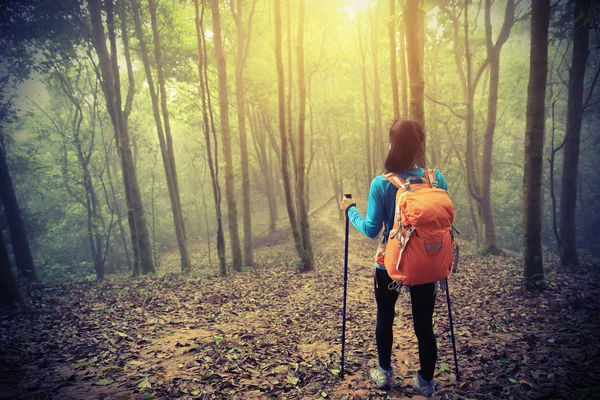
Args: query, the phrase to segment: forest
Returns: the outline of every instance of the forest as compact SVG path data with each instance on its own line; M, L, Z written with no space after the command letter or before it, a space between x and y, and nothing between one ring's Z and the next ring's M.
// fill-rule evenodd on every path
M343 232L347 218L339 203L349 192L364 215L374 179L383 173L394 121L412 119L425 128L424 154L415 165L441 171L447 180L461 260L444 294L438 293L433 316L438 349L433 399L592 399L600 394L600 189L595 185L600 154L600 3L584 0L2 0L0 10L0 399L283 398L313 399L422 398L409 381L420 369L409 295L401 291L396 308L392 357L396 383L387 393L369 383L368 368L376 365L376 303L373 294L374 256L382 236L372 240L353 230Z

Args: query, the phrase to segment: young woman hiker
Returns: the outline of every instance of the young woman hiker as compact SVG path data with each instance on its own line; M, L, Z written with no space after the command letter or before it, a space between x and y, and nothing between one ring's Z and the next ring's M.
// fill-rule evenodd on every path
M392 385L393 371L391 364L391 357L393 338L393 323L395 315L395 304L399 295L398 287L390 277L384 265L382 255L389 233L393 226L397 188L382 175L378 175L371 183L366 217L360 214L353 199L343 199L341 207L357 230L371 238L375 238L383 227L384 233L382 243L377 255L377 263L374 280L377 308L376 339L378 355L378 364L369 374L378 389L390 390ZM430 396L434 391L434 381L433 377L437 356L437 348L432 319L436 295L436 283L428 283L410 287L410 292L414 327L418 342L420 369L412 381L412 386L424 396ZM412 176L425 177L425 169L417 167L417 162L423 155L425 133L421 124L414 120L402 119L394 122L389 131L389 151L384 166L385 173L392 172L397 174L405 180ZM439 189L448 190L445 178L439 171L434 170Z

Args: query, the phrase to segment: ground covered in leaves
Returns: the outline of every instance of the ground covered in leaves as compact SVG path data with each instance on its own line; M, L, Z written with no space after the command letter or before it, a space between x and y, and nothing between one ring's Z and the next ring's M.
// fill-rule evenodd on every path
M273 237L257 240L257 268L225 278L182 278L175 274L139 279L114 278L102 283L80 283L67 286L44 288L27 312L0 315L0 399L35 399L250 398L315 399L419 398L409 383L418 368L417 342L413 332L409 304L398 301L394 347L395 387L388 393L376 391L368 380L368 369L376 364L372 254L377 243L351 232L347 336L347 376L342 380L337 375L339 369L343 275L343 221L322 218L311 225L318 264L317 273L296 274L290 234L281 230ZM506 399L592 398L600 392L600 271L592 267L565 269L549 264L547 289L540 294L524 293L520 288L521 263L510 255L482 258L466 251L458 273L450 280L461 377L458 383L454 374L445 296L438 295L435 322L439 351L436 398Z

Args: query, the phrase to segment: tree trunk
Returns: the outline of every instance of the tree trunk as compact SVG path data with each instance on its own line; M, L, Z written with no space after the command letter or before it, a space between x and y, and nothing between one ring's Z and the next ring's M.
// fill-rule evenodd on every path
M532 0L532 6L530 68L526 119L524 173L523 185L524 279L524 287L529 288L535 288L537 283L542 283L544 275L543 265L542 232L542 194L541 190L544 142L546 77L548 70L548 34L550 14L550 0Z
M265 192L269 216L269 234L274 234L276 227L276 222L277 216L275 199L273 187L273 180L269 157L270 150L268 146L267 139L265 132L261 129L258 120L257 112L252 112L252 110L249 106L247 114L249 116L251 133L258 163L265 180Z
M0 306L12 306L21 301L22 299L17 286L10 262L7 249L5 244L2 231L0 231Z
M132 272L132 264L127 243L126 234L125 229L122 222L122 217L119 204L119 200L117 198L115 187L112 176L111 167L111 163L109 159L109 149L105 146L105 154L106 172L109 184L111 191L113 208L117 217L117 221L119 228L119 232L125 255L127 266L129 271ZM101 132L104 142L104 131L101 127ZM101 120L99 120L101 126L102 125Z
M290 149L292 165L292 172L295 179L298 179L295 175L297 171L297 161L296 140L294 136L293 123L292 103L293 93L293 75L292 52L292 31L291 8L291 1L287 0L287 5L286 9L287 13L287 48L288 52L287 55L288 62L287 66L288 72L287 83L288 87L287 98L287 126L289 137L289 141L288 139ZM293 186L295 183L293 180L290 184Z
M373 66L373 74L374 78L373 83L374 110L375 130L373 151L374 155L374 167L376 171L381 170L386 156L384 144L385 139L383 137L381 101L378 60L379 38L378 32L379 20L379 6L375 7L375 9L369 8L371 23L371 47ZM375 12L375 16L371 15Z
M395 11L395 0L389 0L389 9L388 28L389 40L390 62L390 70L392 91L393 103L394 120L398 120L400 117L399 98L396 59L396 40L397 18Z
M404 12L402 18L400 21L398 29L399 33L399 50L400 68L401 87L402 99L402 117L408 117L409 114L408 109L408 101L406 57L405 38L406 18ZM400 8L404 11L405 4L405 0L400 0Z
M496 42L492 42L491 9L491 0L485 0L485 11L486 57L473 75L472 70L472 62L469 35L469 18L468 7L470 0L465 0L463 10L456 15L444 9L452 19L454 31L454 50L455 60L466 106L466 114L460 117L465 120L466 128L466 164L467 186L470 197L475 200L478 215L481 220L483 233L483 253L496 253L500 251L497 241L494 218L491 200L491 182L493 141L496 122L498 93L500 52L504 43L508 40L514 22L515 0L508 0L506 4L504 20ZM481 168L477 168L478 152L475 142L474 121L475 116L474 103L476 89L482 75L489 65L490 69L490 76L488 96L488 112L483 147L484 154ZM461 50L458 45L459 18L462 12L464 20L463 27L464 53L466 67L464 71L460 58Z
M364 43L360 25L360 15L357 13L357 23L359 43L360 61L362 86L363 100L363 107L365 119L365 146L367 166L366 172L367 174L365 183L368 187L373 177L372 169L373 165L371 159L371 145L370 127L369 114L368 97L367 86L366 63L366 43Z
M310 236L306 192L305 139L306 99L306 91L304 65L304 35L305 13L305 0L299 0L299 13L297 43L297 57L298 79L299 102L298 125L298 151L297 182L296 189L297 193L298 211L298 218L304 253L302 269L304 272L313 271L315 268L315 264Z
M232 256L232 265L234 270L240 271L243 263L238 227L234 180L229 117L229 105L227 76L225 55L223 49L219 4L219 0L211 0L211 6L214 36L214 45L218 71L220 121L222 141L222 148L225 159L225 178L228 213L228 225L230 236Z
M294 206L294 199L292 198L291 181L288 169L288 152L286 151L288 144L288 140L286 132L284 81L284 76L282 56L282 49L281 36L282 30L281 25L281 13L280 0L274 0L275 28L275 49L276 63L278 82L278 103L279 129L281 140L281 170L285 196L285 200L295 246L296 252L301 261L304 262L305 258L304 249Z
M212 106L208 82L207 68L207 52L203 26L204 8L204 0L202 3L202 11L200 14L198 0L194 0L198 58L198 68L201 99L202 103L203 129L205 137L208 164L211 177L217 224L217 248L220 272L221 276L227 276L227 269L225 255L225 243L222 223L221 200L221 191L218 176L218 145L214 128ZM212 131L214 140L214 161L210 137ZM209 116L210 118L210 127L209 124Z
M574 17L572 62L569 72L567 124L566 137L564 147L563 165L561 181L560 218L559 222L561 242L560 253L561 265L578 265L579 261L576 246L576 209L578 169L580 145L580 136L583 114L583 95L586 65L589 52L588 47L589 30L585 25L586 18L582 15L591 8L591 0L575 0Z
M132 6L136 32L148 85L152 107L166 178L174 224L180 255L182 273L187 273L192 269L189 257L180 201L170 125L168 109L166 101L167 97L162 62L162 53L156 18L156 5L153 0L148 0L154 41L154 50L160 94L160 106L153 79L146 41L144 37L139 6L136 0L132 0ZM163 118L161 122L161 108Z
M247 144L245 103L244 99L245 89L243 73L249 45L247 38L251 32L245 32L244 22L242 18L242 2L237 0L237 10L234 9L233 0L230 0L231 7L237 31L236 81L236 98L238 122L238 129L240 144L241 159L243 218L244 241L243 248L243 265L251 268L253 264L252 247L251 212L250 205L250 188L249 165ZM248 29L251 29L251 20L254 9L252 9L249 19ZM255 0L253 4L257 4Z
M421 19L420 13L419 0L406 0L405 8L404 12L406 25L406 49L408 64L408 72L410 84L410 116L425 126L424 105L424 82L421 58L422 54L419 23ZM418 166L425 167L425 146L423 149L423 159L417 161Z
M110 1L106 3L106 11L109 41L111 46L112 60L106 46L106 38L103 25L101 4L99 0L88 0L88 6L90 15L92 31L92 41L99 59L99 66L102 79L102 86L106 101L106 105L112 122L121 160L124 183L128 208L128 216L134 253L133 275L153 273L155 269L141 195L137 181L136 170L131 150L125 115L121 107L121 100L119 70L117 63L117 51L114 21L113 5ZM128 67L128 74L132 73ZM131 86L128 90L134 90Z
M497 41L494 45L492 38L491 11L491 0L485 0L485 18L486 46L489 69L489 84L486 127L483 144L483 148L481 184L481 200L479 204L481 208L482 221L484 225L484 233L483 254L499 254L500 250L497 239L491 196L491 186L493 159L493 148L494 136L497 118L497 109L499 85L500 55L502 48L509 36L514 19L514 0L508 0L506 7L503 26Z
M36 279L36 273L32 255L30 248L29 241L21 214L12 180L9 172L5 154L5 150L0 144L0 186L2 189L0 195L10 233L11 242L19 276L32 281Z

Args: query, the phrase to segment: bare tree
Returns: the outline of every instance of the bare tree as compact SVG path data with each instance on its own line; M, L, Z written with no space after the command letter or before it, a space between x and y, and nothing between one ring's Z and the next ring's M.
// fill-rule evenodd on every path
M236 98L238 122L238 130L240 142L241 158L243 218L244 237L243 252L243 265L249 267L253 266L252 247L251 212L250 207L250 184L249 169L246 126L245 103L244 98L245 94L243 73L246 59L248 54L254 10L257 0L252 0L252 7L250 11L246 26L242 15L242 0L233 0L229 0L230 9L235 23L237 34L236 75Z
M550 0L532 0L532 7L530 65L525 136L525 157L524 168L523 191L524 273L524 285L528 288L536 288L536 282L543 282L544 275L541 232L542 228L542 195L541 191L544 141L546 83L548 68L548 32L550 16Z
M131 102L133 98L133 72L130 64L126 65L130 82L124 110L122 104L119 70L117 62L118 57L116 39L113 3L109 0L105 4L105 9L108 35L111 51L109 55L106 43L106 38L102 15L103 8L100 0L88 0L88 7L90 16L92 32L92 40L99 62L99 73L108 111L112 124L121 159L123 178L128 208L128 218L130 229L134 256L133 275L152 273L155 269L141 195L137 179L136 169L130 145L130 140L127 125L127 117L131 109Z
M139 5L136 0L131 1L134 18L135 30L139 45L149 90L154 118L166 177L174 223L175 231L179 248L182 274L191 271L191 265L187 247L187 243L181 205L173 146L167 102L167 97L160 40L157 24L156 5L154 0L148 0L151 24L154 41L154 50L160 97L160 106L158 95L156 91L142 25Z
M229 118L229 107L226 62L223 47L223 41L221 31L221 22L219 4L219 0L211 0L211 6L214 36L214 45L218 71L220 123L222 140L222 148L225 159L225 179L228 214L228 224L231 244L233 269L239 271L242 267L242 255L238 230L237 212L235 194L231 145L231 140Z
M194 0L198 58L198 65L199 83L202 106L203 124L203 128L205 140L208 164L211 178L217 223L217 248L220 272L221 276L227 276L227 269L225 255L225 244L222 223L221 198L221 191L219 183L218 156L218 146L216 134L214 127L212 105L208 82L207 51L203 25L204 11L204 1L202 1L202 8L200 13L198 0ZM211 132L213 136L213 143L211 143Z
M419 26L422 19L420 12L420 0L406 0L404 11L406 31L406 49L408 64L408 72L410 85L410 117L415 119L425 126L424 103L424 90L425 86L423 74L422 63L423 44ZM421 166L425 166L425 159L416 161ZM426 153L424 148L423 154Z
M395 9L395 4L396 0L389 0L388 34L389 36L390 66L390 72L392 92L394 119L396 120L400 118L400 113L397 72L396 53L396 32L398 24Z
M584 108L583 97L586 65L589 52L588 45L589 30L585 23L584 13L590 10L592 0L575 0L573 19L573 42L572 61L569 73L567 123L567 130L564 145L563 165L561 183L560 214L559 224L560 230L560 257L562 265L578 265L579 261L576 248L576 214L577 184L580 144L580 135Z

